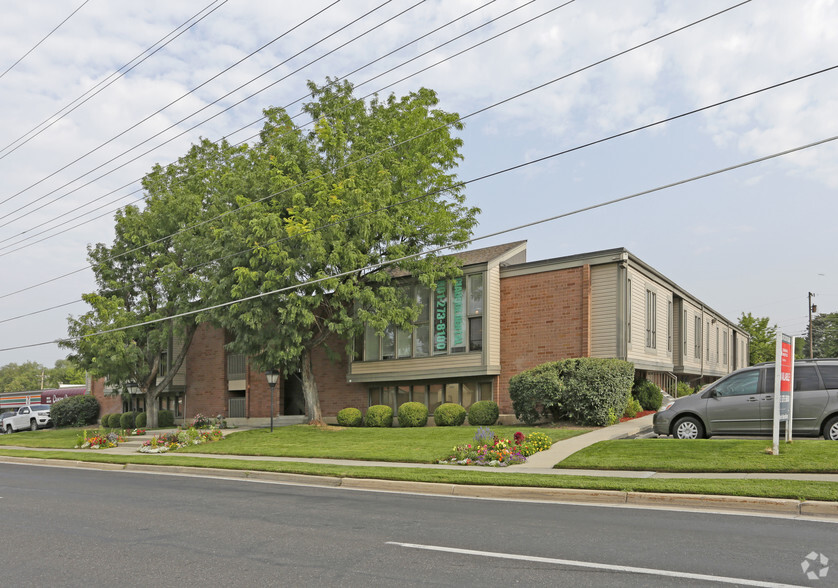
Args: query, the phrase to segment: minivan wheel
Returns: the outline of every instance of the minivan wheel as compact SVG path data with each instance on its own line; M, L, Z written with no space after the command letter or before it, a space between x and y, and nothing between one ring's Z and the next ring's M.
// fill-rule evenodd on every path
M834 416L825 423L824 430L824 439L829 440L838 441L838 416Z
M673 437L680 439L699 439L704 437L704 428L702 424L697 418L686 416L677 420L673 427Z

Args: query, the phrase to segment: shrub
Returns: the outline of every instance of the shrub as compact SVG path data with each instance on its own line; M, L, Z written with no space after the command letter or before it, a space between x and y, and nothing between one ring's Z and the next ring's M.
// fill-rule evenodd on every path
M628 402L623 414L624 417L634 418L643 409L637 399L632 396L628 400Z
M109 416L108 422L105 424L109 428L114 428L112 429L120 428L120 422L122 413L114 413Z
M662 403L663 398L661 390L656 384L648 380L641 380L634 383L632 391L632 395L637 399L643 410L658 410Z
M135 419L137 412L133 411L122 413L119 422L119 428L126 429L131 429L135 428Z
M391 427L393 422L393 410L390 406L384 405L374 405L368 408L364 421L364 425L367 427Z
M531 426L551 414L555 415L561 411L562 382L560 378L560 362L550 362L522 372L512 377L509 384L509 392L516 418Z
M174 426L174 417L172 412L168 410L160 410L158 413L158 427L165 428Z
M690 396L694 392L693 388L688 385L687 382L679 381L676 388L676 397Z
M499 408L496 402L490 401L477 401L469 407L467 416L469 424L473 426L490 426L495 424L499 417Z
M561 361L563 388L561 412L571 421L585 426L605 426L618 422L625 409L634 377L634 367L632 363L616 359L586 358L577 358Z
M363 419L361 411L358 408L348 407L339 411L337 415L337 421L340 426L347 427L358 427L362 425Z
M146 428L147 424L147 413L143 412L137 414L135 420L135 428L142 429Z
M466 414L465 408L458 404L452 403L443 403L436 408L434 414L434 421L437 426L460 426L465 422Z
M417 402L406 402L399 406L398 411L398 419L400 427L423 427L427 424L428 418L428 409L424 404Z
M50 415L55 427L80 427L96 423L100 412L100 406L96 398L91 395L75 395L57 401L51 405Z

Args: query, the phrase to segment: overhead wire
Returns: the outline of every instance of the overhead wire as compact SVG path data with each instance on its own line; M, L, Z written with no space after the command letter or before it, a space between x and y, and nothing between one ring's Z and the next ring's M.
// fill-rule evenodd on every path
M646 196L725 173L733 171L832 142L838 140L838 134L827 138L714 170L666 184L562 213L542 218L512 227L420 252L309 280L285 287L165 317L99 331L78 337L68 337L27 345L0 348L0 352L22 349L46 345L65 344L107 334L160 323L195 315L257 299L297 290L302 287L317 284L367 271L373 271L414 259L443 251L460 249L475 242L492 238L579 214Z
M454 124L461 121L522 96L600 64L611 60L637 49L708 20L752 1L746 0L735 5L695 21L608 57L542 84L461 117L449 124ZM267 199L274 197L286 191L300 187L312 180L308 180L279 192L271 194L244 206L184 228L174 233L124 252L118 256L126 255L143 248L160 242L227 216L238 212ZM390 145L379 151L339 167L333 171L338 171L347 167L370 159L380 154L427 135L449 125L442 125L396 144ZM1 299L35 288L90 268L92 264L80 269L34 285L5 294L0 295Z
M70 15L66 17L21 57L0 74L0 78L4 77L11 70L36 49L82 8L90 1L88 0L84 0Z
M543 156L532 160L457 183L452 188L461 187L539 163L661 125L665 124L740 100L830 71L838 69L836 65L742 94L630 129ZM370 211L347 217L303 231L307 233L319 231L390 209L448 191L451 188L426 192L421 195ZM206 265L250 252L252 247L228 255L212 259L182 270L189 273ZM0 299L79 273L94 266L90 265L24 289L0 296ZM52 310L56 307L52 307L0 321L0 323L30 316L42 312ZM260 244L264 247L280 243L289 240L287 236ZM66 306L83 301L78 299L58 306Z
M234 104L222 111L190 128L149 150L144 152L128 161L123 163L109 171L80 186L58 198L48 203L48 205L77 191L93 183L135 161L164 145L172 141L193 130L199 126L236 106L245 100L249 99L259 93L257 92ZM346 79L350 75L366 68L386 57L393 54L439 30L469 15L479 9L495 1L491 0L471 11L409 42L404 44L384 55L356 69L351 72L333 80L332 83L336 83L342 79ZM436 46L434 49L437 49L449 43L453 40L459 39L466 34L473 32L489 24L507 16L529 4L533 3L535 0L530 1L498 16L480 25L453 39ZM60 226L69 222L61 217L57 217L43 222L20 233L1 239L0 244L20 236L31 230L60 219L64 220ZM555 8L549 10L531 19L504 31L498 35L495 35L492 39L496 38L513 30L536 19L546 15L553 11L566 5L575 0L571 0ZM99 200L120 190L141 180L141 177L126 185L111 191L77 208L83 208ZM0 225L0 227L5 226L39 210L46 206L41 206L22 215L4 224ZM262 121L265 117L263 116L258 119L249 123L235 131L227 135L235 134L249 127ZM31 235L10 245L0 247L0 251L20 243L27 241L34 236ZM282 107L287 108L305 99L309 95L307 94ZM438 62L433 65L438 65L463 53L466 51L461 51L455 55ZM387 71L391 71L412 61L416 58L412 58L393 68ZM258 136L258 133L238 143L239 145L253 138ZM473 49L486 42L484 41L471 46L467 50ZM137 189L123 197L127 197L142 190L141 189ZM11 251L6 253L12 253L28 246L28 245ZM302 112L291 117L292 120L300 116ZM41 232L39 235L50 230L54 230L57 226ZM415 73L402 79L402 81L417 74ZM368 82L375 78L373 78L361 83L362 85ZM370 95L357 99L362 100ZM302 128L308 125L303 125L296 128ZM67 231L61 231L60 233L56 233L56 235L63 233ZM81 216L92 213L91 211ZM112 203L120 200L118 199L111 202ZM428 70L425 67L422 71ZM267 87L259 91L264 91ZM5 255L0 252L0 256ZM44 241L42 239L36 242ZM132 150L137 147L136 145ZM141 200L139 199L133 202Z
M318 16L341 1L335 0L332 3L296 25L278 37L227 68L140 121L117 134L98 146L92 149L44 177L15 193L0 200L0 205L4 204L53 177L132 130L177 102L190 95L205 85L231 69L237 66L277 40ZM282 62L213 102L205 106L194 113L161 131L130 149L109 160L71 181L38 198L19 208L0 216L0 219L6 218L12 214L24 209L73 183L117 159L126 153L156 137L212 105L255 80L282 65L300 53L286 59ZM386 0L382 4L312 45L302 51L305 51L349 26L358 20L379 9L393 0Z
M33 139L94 97L144 62L228 2L228 0L215 0L211 3L118 69L37 125L10 143L0 149L0 160L4 158ZM214 4L221 3L209 10ZM12 150L8 149L18 143Z

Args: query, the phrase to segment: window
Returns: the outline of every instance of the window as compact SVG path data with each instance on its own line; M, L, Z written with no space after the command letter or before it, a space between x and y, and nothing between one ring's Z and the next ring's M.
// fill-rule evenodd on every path
M656 293L648 290L646 292L646 347L654 349L656 348Z
M396 413L400 405L408 401L418 402L428 407L431 415L440 404L446 402L451 402L460 404L466 408L470 407L476 400L493 400L492 382L474 379L451 381L412 385L404 383L390 386L379 386L368 388L369 406L380 404L391 406Z
M687 310L683 310L683 319L682 323L681 328L683 332L683 341L682 352L685 358L687 356L688 340L688 332L687 325L688 317Z
M417 284L403 287L404 294L418 306L419 313L412 329L404 329L389 325L380 336L373 327L367 325L362 336L356 340L355 358L369 361L405 359L483 350L484 285L482 272L457 278L438 282L434 291Z
M714 389L717 396L722 397L750 395L756 395L758 392L760 369L754 369L739 374L733 375L717 385Z
M667 351L672 353L673 341L673 305L671 300L669 300L667 306Z
M632 282L630 278L627 281L626 313L627 315L627 341L630 345L631 341L632 321L632 309L631 298Z
M710 360L710 323L708 320L706 323L706 352L705 359L708 363Z
M718 325L716 329L715 350L715 357L716 363L718 363L719 355L719 343L720 331Z
M694 354L695 358L701 358L701 343L702 339L701 332L701 318L698 316L696 316L694 322Z
M838 389L838 366L834 365L819 365L819 370L824 382L826 389Z

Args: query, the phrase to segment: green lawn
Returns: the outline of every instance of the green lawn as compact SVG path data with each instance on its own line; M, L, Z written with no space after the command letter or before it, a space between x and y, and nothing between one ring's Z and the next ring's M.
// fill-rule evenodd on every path
M306 424L276 428L272 434L268 429L255 429L228 434L223 441L180 449L178 453L208 453L212 454L347 459L417 463L433 463L448 456L454 446L473 442L477 426L404 428L365 428L313 427ZM490 429L500 437L511 438L517 430L527 434L536 430L546 433L555 441L568 438L589 431L584 429L494 426Z
M351 466L289 462L242 461L231 458L206 458L180 454L146 455L142 454L118 455L95 452L65 452L38 450L17 450L0 448L0 454L23 457L120 464L134 463L173 466L207 467L221 469L280 472L350 478L362 478L457 484L608 490L635 492L657 492L784 498L807 500L838 501L838 483L782 480L669 479L640 479L509 473L484 468L464 467L460 469Z
M796 440L789 444L780 442L780 455L775 456L765 452L772 447L772 439L760 440L711 439L691 440L661 439L628 439L599 442L572 455L555 466L560 469L591 469L644 470L666 472L778 472L823 473L838 473L838 442L812 439Z

